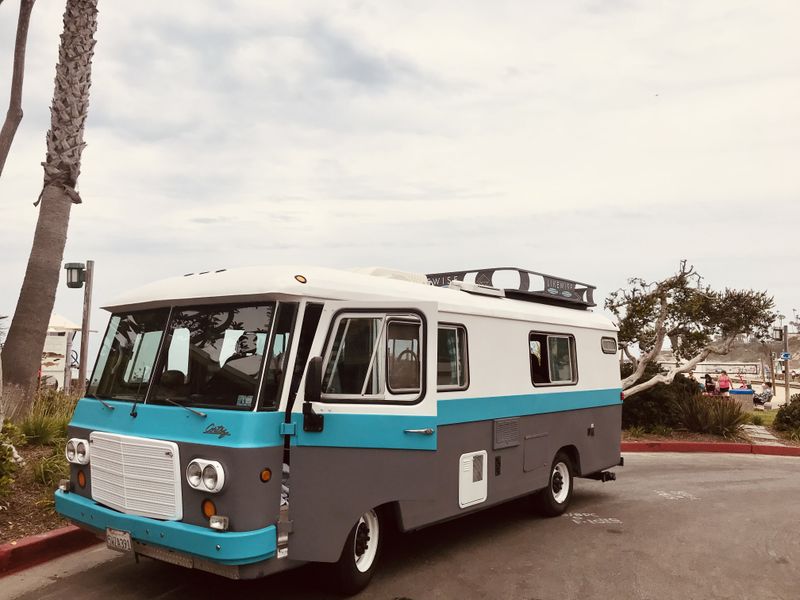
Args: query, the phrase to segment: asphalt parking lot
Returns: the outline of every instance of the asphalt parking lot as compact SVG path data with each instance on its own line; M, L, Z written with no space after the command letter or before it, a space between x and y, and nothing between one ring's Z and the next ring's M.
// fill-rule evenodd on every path
M660 454L628 454L615 483L578 480L570 513L556 519L543 519L529 515L525 501L519 501L417 532L398 536L384 553L380 569L371 586L357 598L371 600L468 598L541 600L582 599L797 599L800 589L800 458L746 455ZM132 558L100 547L0 579L0 597L44 600L70 598L101 599L160 599L279 598L283 600L329 598L318 569L306 567L258 581L236 582L143 559L137 566Z

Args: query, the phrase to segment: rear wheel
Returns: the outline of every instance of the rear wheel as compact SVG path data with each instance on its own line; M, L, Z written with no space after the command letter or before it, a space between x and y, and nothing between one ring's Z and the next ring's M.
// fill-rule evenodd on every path
M381 547L383 534L381 520L375 510L370 510L363 514L356 523L347 538L340 558L333 566L334 580L337 590L346 595L353 595L364 589L369 583L373 575L378 560Z
M565 452L558 452L555 457L551 466L548 486L539 491L534 498L538 511L546 517L553 517L561 515L565 512L571 500L574 480L572 462Z

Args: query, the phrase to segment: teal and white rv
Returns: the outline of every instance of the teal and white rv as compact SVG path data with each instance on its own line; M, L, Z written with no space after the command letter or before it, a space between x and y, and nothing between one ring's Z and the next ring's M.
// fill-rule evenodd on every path
M86 394L76 407L65 452L72 471L56 493L56 508L63 516L106 539L108 547L233 578L258 578L308 562L327 563L332 582L349 594L365 587L372 576L389 527L408 532L526 495L547 516L563 514L572 497L575 476L606 481L620 459L621 395L615 326L593 310L593 286L512 267L420 275L378 269L354 271L299 267L263 267L199 273L153 283L126 294L108 307L111 317Z

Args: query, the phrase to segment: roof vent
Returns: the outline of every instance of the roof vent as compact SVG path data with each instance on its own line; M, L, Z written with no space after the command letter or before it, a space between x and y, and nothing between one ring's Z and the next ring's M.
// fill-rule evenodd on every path
M357 268L351 269L352 272L379 277L417 283L427 285L428 281L426 275L418 273L409 272L381 267L367 267L363 268Z
M466 282L459 280L454 280L449 283L448 288L462 291L474 294L496 297L505 297L506 295L504 290L495 287Z

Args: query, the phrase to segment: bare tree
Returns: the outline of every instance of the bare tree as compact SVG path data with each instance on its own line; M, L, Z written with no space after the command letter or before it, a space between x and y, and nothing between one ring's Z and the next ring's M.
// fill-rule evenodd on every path
M37 381L47 327L54 303L72 204L81 202L76 186L80 171L80 160L85 144L83 140L85 122L88 110L91 69L97 23L97 0L67 0L56 71L54 95L51 107L51 126L48 133L43 188L38 200L39 212L32 248L18 302L9 330L2 358L6 392L12 392L7 412L13 418L27 414Z
M30 19L35 0L21 0L16 36L13 63L11 88L8 112L0 133L0 176L2 175L3 169L18 127L23 117L22 98L26 45Z
M712 354L723 355L728 353L737 337L743 334L765 335L775 316L773 299L764 292L749 290L730 290L716 291L703 284L700 276L684 259L675 275L661 281L648 282L640 278L629 279L629 287L612 292L604 306L616 316L620 332L618 336L621 349L634 368L633 373L621 381L626 398L659 383L670 383L677 374L691 371ZM658 374L640 383L647 365L655 361L668 338L678 364L665 374ZM638 348L638 356L633 352Z

